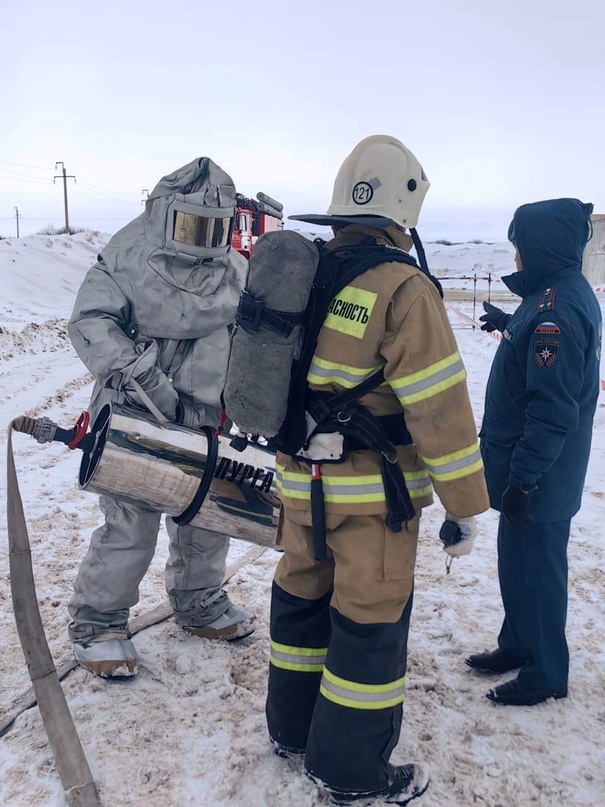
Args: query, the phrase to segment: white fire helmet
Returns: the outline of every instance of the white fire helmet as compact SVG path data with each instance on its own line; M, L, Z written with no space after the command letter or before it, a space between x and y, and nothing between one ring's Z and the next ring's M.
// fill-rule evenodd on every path
M335 180L332 201L326 215L297 215L290 218L318 224L351 223L351 219L377 227L386 227L394 223L400 227L408 229L416 227L421 207L430 184L419 162L413 153L396 138L385 135L373 135L362 140L345 160L340 169Z

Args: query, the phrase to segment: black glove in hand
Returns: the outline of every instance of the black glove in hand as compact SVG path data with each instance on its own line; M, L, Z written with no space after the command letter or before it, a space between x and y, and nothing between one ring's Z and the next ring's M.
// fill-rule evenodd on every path
M483 307L486 312L486 314L480 317L480 321L485 324L481 326L481 330L486 331L490 333L496 330L503 332L509 320L511 315L507 314L497 307L488 302L484 302Z
M502 514L511 525L516 525L533 523L534 519L529 512L529 508L532 496L537 488L535 485L527 489L522 489L508 485L502 496L501 509Z

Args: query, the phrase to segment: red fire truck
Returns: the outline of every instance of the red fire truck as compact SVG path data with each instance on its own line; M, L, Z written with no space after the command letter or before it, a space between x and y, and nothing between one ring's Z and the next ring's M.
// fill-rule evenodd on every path
M250 258L254 245L260 236L267 232L283 229L283 205L265 194L259 192L255 201L240 194L236 195L237 204L236 214L232 239L232 246L247 258Z

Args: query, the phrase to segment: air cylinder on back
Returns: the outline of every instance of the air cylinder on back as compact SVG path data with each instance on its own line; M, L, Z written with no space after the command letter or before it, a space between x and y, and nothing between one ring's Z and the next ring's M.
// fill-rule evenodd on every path
M238 326L234 332L224 395L226 413L239 428L245 432L270 438L277 435L286 416L292 364L302 328L297 325L287 337L260 323L258 330L251 330ZM306 309L319 260L318 250L311 241L292 231L274 231L259 238L249 262L246 290L255 300L264 302L266 309L295 314Z

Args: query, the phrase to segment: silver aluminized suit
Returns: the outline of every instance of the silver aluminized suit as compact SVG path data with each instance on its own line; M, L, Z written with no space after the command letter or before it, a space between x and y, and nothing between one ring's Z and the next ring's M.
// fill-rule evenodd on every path
M136 390L142 390L166 418L194 428L206 424L217 424L229 350L228 326L233 320L247 269L247 260L229 246L217 248L190 246L174 240L171 228L176 204L193 214L200 208L218 208L217 215L234 215L235 189L231 178L208 158L199 158L161 180L150 195L144 213L115 235L89 271L79 291L69 326L69 335L80 358L96 379L89 411L93 419L105 403L112 402L134 408L148 408ZM80 567L69 608L72 619L70 633L72 640L88 638L126 626L130 607L138 602L138 587L153 558L161 516L157 511L103 496L99 500L106 522L93 533L90 547ZM229 607L229 600L221 588L229 540L198 528L178 527L169 517L170 555L166 568L166 587L178 622L204 624L213 620Z

